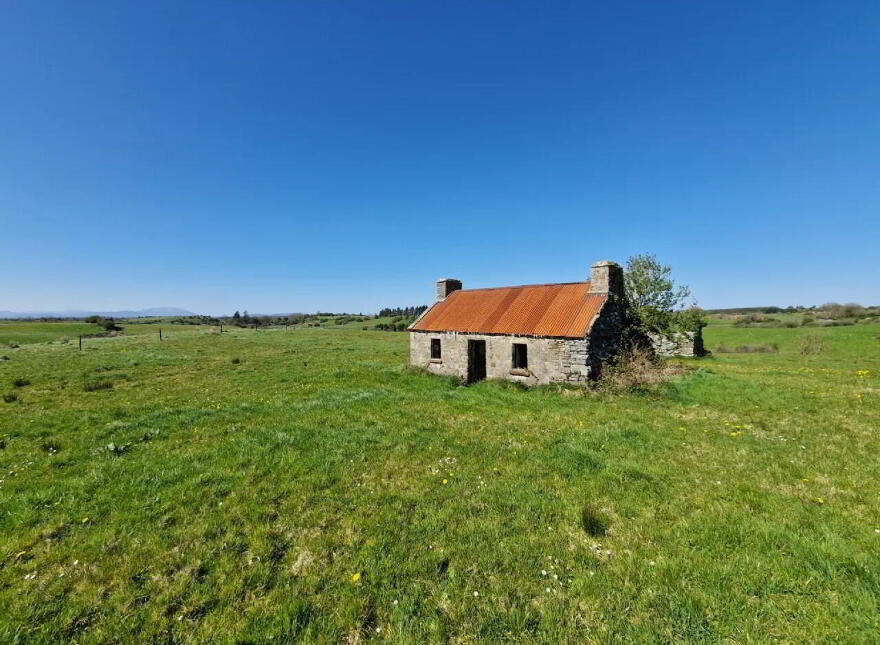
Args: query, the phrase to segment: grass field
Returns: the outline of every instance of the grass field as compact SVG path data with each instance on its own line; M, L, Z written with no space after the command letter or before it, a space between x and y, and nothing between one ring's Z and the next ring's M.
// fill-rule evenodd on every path
M468 387L407 368L407 334L315 329L174 333L162 344L151 334L91 340L82 353L71 345L30 344L0 352L0 393L18 399L0 405L0 643L162 643L387 642L756 643L877 642L880 627L880 325L820 329L746 329L718 325L706 329L706 346L777 343L778 354L725 354L686 362L691 371L675 383L633 393L599 394L550 387L527 390L491 381ZM822 353L803 356L798 349L806 334L823 334Z
M96 334L104 330L97 325L80 321L52 322L13 321L0 321L0 350L6 344L25 344L53 342L64 338L75 339L80 335Z
M80 321L47 322L0 320L0 350L6 345L17 345L59 342L76 342L80 334L86 337L104 333L104 329L97 324ZM160 327L166 337L175 333L209 332L218 328L206 325L202 326L197 325L173 324L166 322L144 322L130 323L119 321L123 328L119 335L151 335L157 338ZM83 342L91 342L96 339L87 339Z

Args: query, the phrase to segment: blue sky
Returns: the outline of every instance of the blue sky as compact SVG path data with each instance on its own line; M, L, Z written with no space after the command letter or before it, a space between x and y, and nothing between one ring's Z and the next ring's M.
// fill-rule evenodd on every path
M436 277L458 277L469 287L581 280L593 261L653 251L706 307L853 301L880 305L880 6L875 2L382 2L7 2L0 5L0 309L115 309L173 305L206 313L359 310L431 302Z

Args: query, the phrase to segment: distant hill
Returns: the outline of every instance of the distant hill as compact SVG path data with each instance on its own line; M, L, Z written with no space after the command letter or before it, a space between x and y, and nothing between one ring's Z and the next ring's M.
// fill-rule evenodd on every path
M0 311L0 319L42 318L46 317L57 318L83 318L94 315L117 318L155 317L162 316L192 316L197 314L185 309L173 307L158 307L139 310L105 311L77 310L61 311L16 312L8 311Z

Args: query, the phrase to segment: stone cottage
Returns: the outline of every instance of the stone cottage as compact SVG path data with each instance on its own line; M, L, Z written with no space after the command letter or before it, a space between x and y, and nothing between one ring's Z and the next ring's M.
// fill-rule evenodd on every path
M622 268L615 263L604 261L592 265L590 280L585 282L533 285L465 290L458 279L437 280L437 301L410 326L410 363L438 374L456 376L471 383L486 378L514 380L530 385L557 382L583 382L597 377L602 365L618 351L625 320L625 304Z

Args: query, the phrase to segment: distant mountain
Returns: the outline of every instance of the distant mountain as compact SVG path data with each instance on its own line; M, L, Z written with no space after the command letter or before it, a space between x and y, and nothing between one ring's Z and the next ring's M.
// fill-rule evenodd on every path
M94 315L117 318L155 317L162 316L192 316L197 314L185 309L173 307L157 307L140 310L133 310L111 311L107 312L79 310L24 312L0 311L0 319L19 318L40 318L44 317L65 318L82 318Z

